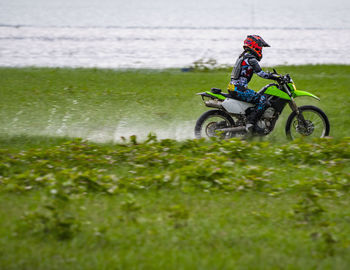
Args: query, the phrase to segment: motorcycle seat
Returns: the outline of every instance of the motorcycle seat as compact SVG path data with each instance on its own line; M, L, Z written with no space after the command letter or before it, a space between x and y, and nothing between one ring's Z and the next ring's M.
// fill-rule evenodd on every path
M219 94L227 98L231 96L227 93L223 93L221 89L217 88L211 88L211 92L215 94Z
M221 89L217 88L211 88L211 92L215 94L219 94L223 91Z

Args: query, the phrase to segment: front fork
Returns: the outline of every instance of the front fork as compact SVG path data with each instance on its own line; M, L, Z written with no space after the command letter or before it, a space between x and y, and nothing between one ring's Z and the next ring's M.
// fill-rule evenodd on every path
M284 88L289 96L290 96L291 100L290 99L289 105L292 111L294 111L297 115L298 122L302 124L305 128L307 126L307 122L306 122L304 117L298 107L294 99L287 86L285 85L284 84Z
M291 97L291 102L290 100L289 105L292 111L294 111L297 115L298 122L302 124L305 128L307 125L307 123L303 115L299 109L299 108L296 103L293 97Z
M292 111L295 112L296 112L297 115L301 114L300 113L299 109L293 97L292 96L290 102L289 100L289 105Z

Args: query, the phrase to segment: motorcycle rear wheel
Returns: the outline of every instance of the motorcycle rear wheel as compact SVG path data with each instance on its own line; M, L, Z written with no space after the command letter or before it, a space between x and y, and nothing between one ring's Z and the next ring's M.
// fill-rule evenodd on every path
M231 116L223 111L219 110L209 110L200 116L196 123L194 132L195 134L195 138L199 139L201 138L208 137L206 138L217 137L223 139L227 139L232 137L232 132L218 132L215 130L222 128L226 128L231 127L235 125L235 123Z
M328 118L322 110L314 106L308 105L299 107L299 110L302 114L304 118L306 123L304 125L298 118L296 112L292 112L289 116L285 128L286 136L291 140L298 138L310 139L317 138L321 138L329 136L330 130L330 126Z

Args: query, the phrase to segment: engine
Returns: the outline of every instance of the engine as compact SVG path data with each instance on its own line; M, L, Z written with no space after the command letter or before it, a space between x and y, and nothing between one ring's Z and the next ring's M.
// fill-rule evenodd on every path
M272 107L268 107L270 108L266 109L262 117L264 119L269 119L269 120L274 118L275 113L275 109Z
M272 107L268 107L270 108L266 109L263 115L259 121L258 120L257 124L260 128L265 129L265 133L268 134L273 129L275 121L274 122L275 116L275 109Z

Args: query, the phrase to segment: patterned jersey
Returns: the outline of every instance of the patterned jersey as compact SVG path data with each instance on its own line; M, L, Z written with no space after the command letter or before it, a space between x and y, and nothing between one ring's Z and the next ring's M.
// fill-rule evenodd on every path
M255 73L259 76L266 79L270 79L272 78L271 74L263 71L260 66L258 61L255 56L248 52L246 52L243 54L238 58L234 67L231 74L231 82L234 86L238 86L247 88L248 84L250 81L254 73Z

